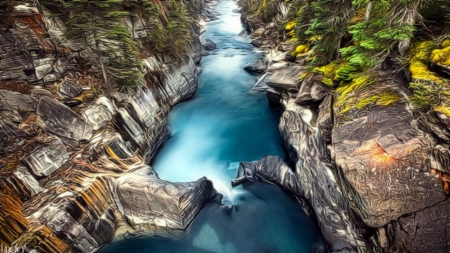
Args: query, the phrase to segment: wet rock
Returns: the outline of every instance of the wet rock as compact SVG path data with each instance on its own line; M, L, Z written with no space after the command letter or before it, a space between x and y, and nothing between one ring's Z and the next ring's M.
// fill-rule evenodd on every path
M168 99L170 99L172 105L189 98L196 92L198 82L197 77L198 71L196 66L193 60L189 57L184 57L179 63L175 64L170 64L162 79L165 87L167 87L165 93Z
M267 67L267 65L265 61L263 60L259 60L259 61L251 63L249 63L244 66L244 70L245 70L251 73L262 73L266 71Z
M261 39L256 39L252 40L251 44L255 47L262 47L263 45L263 40Z
M442 183L438 177L430 173L430 155L432 148L435 144L433 138L418 129L408 105L403 103L398 103L388 107L374 106L364 110L348 114L352 120L335 126L332 133L333 146L336 158L336 163L349 185L345 190L354 206L367 225L373 227L381 227L405 214L413 212L435 204L445 199Z
M203 48L206 50L212 50L216 49L216 45L213 41L209 39L205 39L205 42L203 44Z
M59 87L59 92L69 97L74 97L79 95L82 93L82 89L75 81L67 79L65 79L61 84Z
M299 78L300 74L304 71L304 67L298 66L290 66L280 70L274 70L272 71L272 75L269 76L267 80L267 85L276 89L283 90L294 91L298 90L299 82Z
M64 144L57 138L55 138L47 145L41 147L34 151L28 156L22 159L23 164L28 167L34 175L41 177L47 176L58 169L66 162L69 160L69 156L67 152Z
M311 126L312 113L311 111L296 104L293 99L284 100L286 109L281 118L279 127L293 161L296 161L296 171L298 175L299 183L304 191L305 198L309 200L318 222L325 240L329 244L332 251L339 252L370 252L370 245L364 237L364 232L360 227L361 225L348 204L347 198L343 193L333 166L330 162L330 159L319 129Z
M116 111L115 105L107 98L102 96L97 99L93 104L82 111L82 115L86 122L91 123L93 130L97 130L107 125L112 118Z
M388 234L390 240L393 244L388 251L391 252L450 252L450 213L447 211L450 210L450 201L448 199L438 204L403 217L389 225Z
M303 197L304 193L303 190L299 184L298 178L296 173L291 170L287 165L280 157L274 156L267 156L258 161L254 162L241 162L238 169L238 174L232 182L233 185L237 185L243 182L248 181L254 182L256 181L260 181L279 185L286 189L290 192L298 196Z
M153 224L157 226L170 228L185 229L205 203L216 194L211 182L204 178L192 183L173 183L162 180L153 175L145 175L129 174L118 179L115 184L119 209L130 222L132 226L137 227L142 224Z
M90 139L92 135L92 127L84 121L82 117L64 105L49 97L45 96L40 98L36 113L40 116L40 120L45 130L62 138L63 142L69 144L78 145L78 141L86 141Z

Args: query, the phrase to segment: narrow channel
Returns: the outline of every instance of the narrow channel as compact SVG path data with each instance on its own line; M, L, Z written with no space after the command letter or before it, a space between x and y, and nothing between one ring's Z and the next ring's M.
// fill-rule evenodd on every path
M115 242L104 247L100 252L169 252L192 253L206 252L229 253L294 253L313 252L322 246L320 233L311 219L305 215L296 200L277 186L259 183L249 183L235 188L231 188L231 180L236 176L239 162L258 160L267 155L286 156L278 129L278 113L270 108L264 94L248 92L257 78L243 70L244 65L265 56L262 52L257 52L250 43L250 39L239 35L244 29L240 20L240 14L232 12L239 7L231 0L221 0L214 9L219 13L218 19L208 23L206 32L202 35L202 39L210 39L216 43L218 48L202 59L198 90L194 98L175 107L170 114L170 130L172 135L160 149L152 165L161 179L177 182L194 181L204 176L212 181L216 190L224 196L222 203L210 203L205 206L186 230L172 238L152 236L142 236Z

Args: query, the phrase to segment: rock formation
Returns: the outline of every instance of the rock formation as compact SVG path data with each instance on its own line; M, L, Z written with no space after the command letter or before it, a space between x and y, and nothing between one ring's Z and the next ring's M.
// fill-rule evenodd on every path
M0 13L2 20L7 20L0 28L0 242L0 252L94 252L102 245L127 232L134 233L186 228L204 204L216 195L211 182L205 178L191 183L173 183L160 180L151 167L147 166L155 151L169 134L167 124L168 113L172 106L191 97L197 89L197 63L201 60L202 49L197 34L191 33L192 44L186 53L177 57L162 58L156 54L148 56L149 52L140 52L145 56L142 83L123 89L106 89L99 81L100 68L96 64L99 56L93 51L86 50L81 42L63 40L64 26L61 20L48 17L54 5L49 4L44 10L24 1L24 5L13 5L8 14ZM144 34L155 32L150 29L142 17L131 16L125 23L129 25L133 36L137 42ZM208 7L201 1L193 3L197 16L202 16Z
M294 194L303 204L305 199L310 205L331 252L448 252L450 247L448 214L444 210L448 204L449 187L448 138L448 117L445 110L449 98L433 93L435 88L447 91L448 76L432 66L447 61L449 56L443 53L449 45L446 40L437 45L430 41L420 42L410 49L411 64L402 77L393 70L399 66L387 59L372 78L362 67L358 69L361 73L349 83L344 80L351 71L346 58L334 55L337 60L323 66L314 62L325 55L327 49L318 47L335 38L319 38L310 33L318 27L310 27L308 32L300 25L316 23L327 10L330 16L349 7L344 3L330 7L335 2L316 1L312 4L300 0L289 3L275 3L271 6L248 1L240 1L243 22L251 33L253 44L266 48L269 65L266 72L251 90L266 92L271 104L283 106L279 128L290 155L289 164L295 164L291 169L278 157L266 157L254 163L241 163L235 183L245 180L259 180L280 185ZM348 23L340 24L345 31L347 24L354 25L365 20L357 15L365 14L366 19L383 18L372 15L368 6L365 13L347 13L340 16L355 15ZM315 20L302 20L304 13L315 11ZM401 41L403 53L410 42ZM306 37L306 45L299 42L302 36ZM426 16L428 9L420 9ZM292 13L284 12L291 7ZM349 38L343 37L341 44ZM278 25L285 24L285 30ZM356 25L347 29L356 29Z

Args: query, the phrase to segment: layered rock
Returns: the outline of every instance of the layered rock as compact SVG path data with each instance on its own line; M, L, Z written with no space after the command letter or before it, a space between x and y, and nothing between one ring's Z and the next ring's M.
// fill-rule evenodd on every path
M126 232L150 232L162 226L166 229L183 229L190 223L204 203L214 196L215 192L210 181L202 179L197 182L174 184L160 180L156 176L145 178L138 174L168 135L167 116L172 106L192 96L197 88L197 64L201 58L201 45L193 43L193 49L190 55L196 56L195 62L190 56L183 56L178 59L164 59L148 57L155 65L148 64L145 83L121 92L111 90L101 97L93 87L97 85L94 66L88 70L82 69L80 62L95 62L96 53L91 50L83 50L83 45L70 43L71 49L63 47L61 24L53 20L46 20L40 11L33 7L24 6L21 10L11 15L17 22L0 30L2 41L0 48L0 134L0 250L11 252L94 252L102 245ZM132 193L135 189L137 195L146 194L151 197L139 203L145 206L152 206L152 213L148 213L145 207L137 210L132 206L136 203L123 192ZM148 28L139 28L139 20L132 20L133 37L140 38ZM166 206L167 215L164 225L155 221L154 217L160 218L160 206ZM146 223L131 223L135 216L142 218ZM127 179L137 179L130 184L140 184L132 188Z

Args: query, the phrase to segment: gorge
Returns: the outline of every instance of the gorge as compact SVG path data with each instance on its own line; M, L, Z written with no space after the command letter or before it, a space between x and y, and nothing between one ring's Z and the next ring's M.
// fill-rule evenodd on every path
M450 212L449 111L450 4L444 0L426 1L301 0L285 1L255 0L186 1L106 0L25 1L0 1L0 210L0 252L362 252L450 252Z

